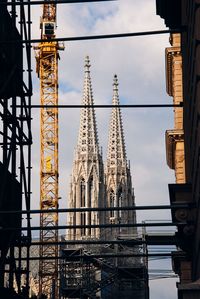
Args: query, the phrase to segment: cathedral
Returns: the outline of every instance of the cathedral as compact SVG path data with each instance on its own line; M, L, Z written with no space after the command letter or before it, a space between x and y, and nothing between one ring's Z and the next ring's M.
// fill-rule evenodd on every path
M113 207L123 207L134 206L134 196L131 179L130 166L127 161L121 112L119 106L118 80L116 75L114 76L113 87L112 112L110 122L108 147L107 152L107 159L104 167L98 139L97 124L96 122L95 111L93 107L94 103L90 72L90 64L89 57L86 57L85 64L85 73L83 97L82 104L92 108L82 108L80 118L79 136L74 158L72 172L70 187L69 204L69 208L90 208ZM81 225L86 226L97 225L105 223L110 224L115 224L135 222L135 212L131 211L112 211L102 213L97 211L76 213L70 213L69 218L69 225ZM83 238L112 238L118 234L122 233L127 234L131 232L131 229L123 229L117 228L112 230L112 234L108 230L96 228L81 228L71 230L67 233L70 240L77 240Z
M127 209L135 206L135 201L130 170L130 164L127 160L121 112L120 108L117 75L114 75L113 86L112 109L108 135L107 158L104 164L99 144L90 71L90 61L88 55L85 60L84 73L84 85L77 146L76 146L72 170L68 206L73 211L68 213L68 226L72 226L67 231L65 241L71 244L62 249L61 276L61 290L62 298L100 298L104 299L117 298L128 298L147 299L148 295L147 269L140 258L123 258L119 255L130 255L130 251L136 256L140 248L136 246L124 246L122 242L137 239L136 218L135 210ZM105 256L110 258L101 258Z

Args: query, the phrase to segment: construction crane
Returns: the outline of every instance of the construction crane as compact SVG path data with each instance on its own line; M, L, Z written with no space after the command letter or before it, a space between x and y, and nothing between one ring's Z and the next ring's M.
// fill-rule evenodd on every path
M41 244L39 250L40 255L39 266L39 295L44 294L49 298L58 299L58 262L57 258L58 254L58 245L54 245L58 242L58 233L57 229L58 221L58 214L56 211L58 208L58 127L58 108L55 106L58 105L58 68L59 50L64 50L64 45L52 40L55 38L56 22L56 4L49 2L43 4L43 13L40 20L41 38L42 40L36 48L36 70L40 79L40 102L42 106L40 116L41 120L40 139L41 144L40 167L40 210L49 210L53 212L40 213L40 240ZM55 243L53 245L47 243Z

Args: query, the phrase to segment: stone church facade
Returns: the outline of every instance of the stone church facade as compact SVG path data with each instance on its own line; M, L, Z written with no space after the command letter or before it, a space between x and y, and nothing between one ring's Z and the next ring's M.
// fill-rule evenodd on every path
M65 241L67 245L61 250L62 256L60 267L61 299L75 298L116 299L126 298L149 299L148 284L148 275L146 262L136 256L140 251L138 245L130 245L130 241L134 244L134 240L138 240L135 210L130 208L135 206L135 201L130 172L130 164L127 160L122 119L120 108L117 75L114 76L113 86L112 109L108 134L107 158L104 165L99 144L90 72L90 64L89 57L86 56L84 86L78 138L72 170L68 206L73 210L68 215L68 225L72 227L67 230ZM134 257L129 257L131 252Z
M130 170L130 163L127 161L121 111L119 105L118 80L116 75L114 76L113 87L112 109L109 130L108 134L109 136L106 162L104 167L99 144L97 127L94 104L90 71L90 64L89 57L86 57L85 64L85 71L84 86L82 104L91 107L89 108L82 107L80 117L80 122L78 142L75 152L75 156L73 164L70 187L69 202L69 208L82 208L127 207L131 207L135 205ZM106 212L96 211L75 213L71 212L68 219L68 224L71 225L86 226L86 227L68 230L67 239L72 240L78 240L88 238L100 238L107 239L116 237L119 234L127 234L134 233L135 229L115 227L115 228L102 229L90 227L101 224L124 224L136 222L135 211L117 211L111 210Z

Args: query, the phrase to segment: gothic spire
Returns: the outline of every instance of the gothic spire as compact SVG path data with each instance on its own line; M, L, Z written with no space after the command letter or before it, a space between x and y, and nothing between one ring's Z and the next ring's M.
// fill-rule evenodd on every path
M116 74L115 76L114 74L113 88L113 92L112 105L113 105L110 124L109 133L108 149L107 158L107 167L117 170L118 166L127 166L126 156L126 152L124 138L122 119L121 115L121 111L119 107L115 107L119 105L118 79Z
M93 107L89 108L81 108L80 125L79 129L78 148L78 152L82 154L88 154L90 153L95 154L99 153L98 135L97 132L96 120L95 111ZM90 61L88 56L86 56L85 61L85 71L84 88L83 92L82 105L88 105L92 106L94 104L92 88L90 73Z
M97 133L96 119L95 114L91 80L90 73L90 63L88 55L85 60L85 71L84 86L82 102L83 107L81 108L79 133L78 142L73 163L72 174L72 182L70 186L69 206L75 208L79 208L83 207L90 208L105 206L104 191L104 174L103 163L99 148ZM101 232L99 228L89 228L93 224L98 225L103 222L103 216L97 211L93 211L89 212L76 212L78 213L71 212L69 215L69 223L75 225L87 225L87 228L76 228L69 231L68 239L72 239L90 238L98 238Z
M109 134L108 148L107 159L107 164L105 170L106 198L106 205L109 207L119 207L134 206L134 195L132 187L132 182L131 178L130 167L127 163L122 120L121 111L119 105L119 101L118 82L117 75L114 75L112 105L113 105L110 123ZM106 220L110 223L128 223L133 221L135 224L135 211L112 211L106 214ZM108 229L106 233L108 238L112 238L117 235L121 234L134 233L136 229L128 228L118 228L114 229Z

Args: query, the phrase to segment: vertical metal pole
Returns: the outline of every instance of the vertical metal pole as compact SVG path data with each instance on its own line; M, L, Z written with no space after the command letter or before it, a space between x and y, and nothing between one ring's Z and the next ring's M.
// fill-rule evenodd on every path
M31 125L31 102L32 88L31 71L32 73L31 64L31 43L27 44L27 64L28 70L27 68L28 74L28 84L29 94L27 98L28 104L27 110L28 114L27 117L28 117L27 121L28 133L28 141L29 139L28 147L27 176L27 218L28 228L30 228L30 214L31 194L31 146L32 142ZM28 293L29 287L30 274L29 276L30 269L30 264L29 260L30 254L30 245L29 245L31 241L31 230L28 230L27 235L28 239L27 252L27 269L26 288ZM31 7L30 0L28 0L27 12L28 16L27 22L28 30L28 40L31 40Z
M11 99L12 103L12 109L11 113L12 119L12 125L10 146L11 160L11 172L14 178L15 176L16 178L16 97L12 97ZM9 281L9 288L11 289L13 288L14 276L15 261L14 252L14 246L15 245L11 244L10 249L10 262ZM13 25L16 26L16 9L15 5L12 5L11 10L11 16ZM15 4L15 0L12 0L12 3Z

